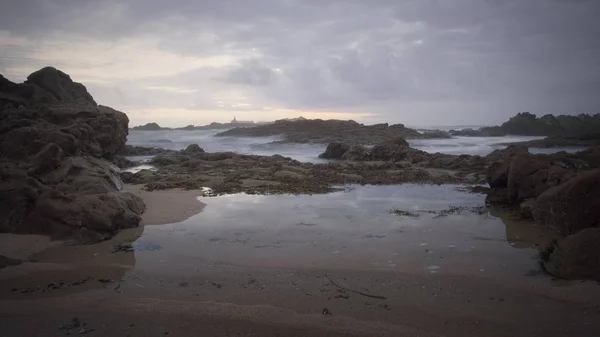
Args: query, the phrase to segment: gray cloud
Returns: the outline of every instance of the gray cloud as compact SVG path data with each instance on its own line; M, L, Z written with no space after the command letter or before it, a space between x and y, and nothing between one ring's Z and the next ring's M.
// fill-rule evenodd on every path
M184 57L232 57L234 61L221 65L198 65L194 68L158 76L154 74L90 87L108 104L172 107L176 105L192 109L260 109L274 106L289 109L341 112L370 112L380 114L376 119L422 124L496 123L519 111L542 113L565 113L598 112L597 92L600 87L600 41L597 37L600 2L592 0L456 0L452 1L430 0L370 0L246 0L199 1L119 0L82 2L71 0L14 1L0 16L0 30L35 41L50 37L59 39L63 36L80 39L84 48L86 40L111 41L118 44L127 39L152 38L157 40L156 49ZM8 46L0 44L0 69L37 68L47 60L31 57L36 47ZM69 68L100 67L119 60L66 59L56 66Z

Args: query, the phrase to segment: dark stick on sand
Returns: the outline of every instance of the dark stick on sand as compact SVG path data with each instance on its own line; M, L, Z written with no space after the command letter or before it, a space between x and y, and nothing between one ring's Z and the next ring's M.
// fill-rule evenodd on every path
M338 288L343 290L361 295L367 297L377 299L385 300L388 298L387 297L375 295L373 295L365 293L355 290L351 289L341 286L336 283L330 278L327 276L325 276L330 282L333 285Z

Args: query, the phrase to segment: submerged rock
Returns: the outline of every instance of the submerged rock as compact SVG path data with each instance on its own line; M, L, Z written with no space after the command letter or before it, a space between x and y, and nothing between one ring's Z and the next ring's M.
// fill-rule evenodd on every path
M127 134L128 118L124 113L96 104L83 85L72 81L69 76L53 68L45 68L30 75L24 85L4 82L0 88L4 94L5 87L9 95L18 95L25 104L17 108L10 104L3 106L0 124L0 226L0 232L47 234L56 237L76 237L85 242L93 242L110 237L120 229L134 227L139 224L145 206L139 197L120 191L122 187L119 169L112 162L124 148ZM26 93L35 93L31 95L22 94L21 90Z

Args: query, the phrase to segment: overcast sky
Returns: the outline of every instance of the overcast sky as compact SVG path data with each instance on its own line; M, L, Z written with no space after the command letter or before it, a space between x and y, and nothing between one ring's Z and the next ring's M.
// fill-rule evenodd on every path
M84 83L97 101L128 113L133 125L154 121L166 126L199 125L213 121L246 120L270 120L286 117L296 117L353 119L367 123L386 122L414 125L450 125L495 124L520 111L569 114L600 112L600 0L157 0L0 0L0 73L19 83L31 72L47 65L62 69L76 81Z

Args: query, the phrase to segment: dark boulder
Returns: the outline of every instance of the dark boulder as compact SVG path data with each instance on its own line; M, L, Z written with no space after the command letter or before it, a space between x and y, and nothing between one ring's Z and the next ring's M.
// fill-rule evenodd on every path
M345 152L342 158L342 159L350 161L364 161L369 160L370 156L370 151L367 149L361 146L351 146L349 150Z
M547 190L537 198L533 211L534 218L539 222L565 235L575 233L585 228L592 227L600 227L600 170L594 170L580 175L560 185Z
M195 144L192 144L188 146L183 150L181 152L188 155L203 153L205 153L204 149L202 149L199 145Z
M495 161L510 159L514 158L516 155L520 154L529 153L529 150L527 146L514 144L516 145L510 145L503 149L496 150L486 156L486 158L490 160Z
M40 88L53 95L58 102L70 102L92 104L90 105L96 106L97 105L92 96L87 91L84 85L80 83L73 82L69 76L61 71L51 67L45 67L29 75L26 79L25 84L33 85Z
M487 170L486 180L490 187L495 189L502 188L508 188L508 173L510 165L510 162L506 161L497 161L490 164Z
M554 156L537 156L530 154L519 154L512 161L509 168L507 178L508 196L510 204L516 204L528 198L535 198L545 191L552 187L559 185L567 181L576 175L575 171L571 169L560 161L556 160Z
M329 159L340 159L350 148L351 147L347 145L342 143L330 143L327 147L324 153L320 154L318 158Z
M541 264L547 273L557 278L573 280L582 279L588 279L600 281L600 228L588 228L569 236L550 246L542 256Z
M0 125L0 232L45 234L60 238L74 237L84 242L94 242L111 237L120 229L138 226L145 206L139 197L121 191L123 186L120 176L120 170L112 162L124 148L128 130L128 119L125 114L107 107L98 106L83 85L74 82L65 74L53 68L45 68L30 75L26 84L0 83L2 91L6 88L10 95L24 91L25 95L19 96L26 104L17 108L3 104ZM49 102L39 97L53 97ZM25 88L35 88L31 92Z
M387 145L404 146L409 146L409 144L404 137L395 137L383 143L383 145Z

